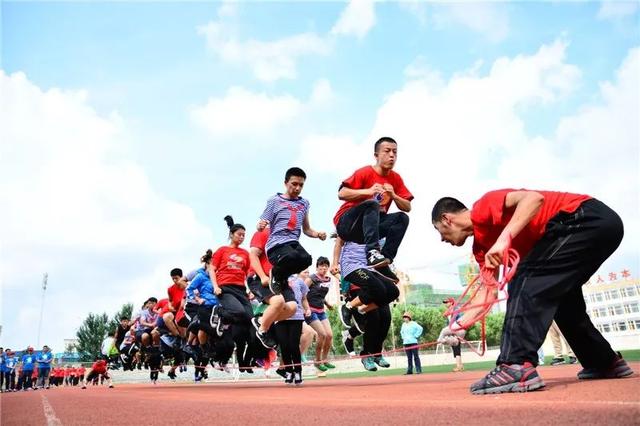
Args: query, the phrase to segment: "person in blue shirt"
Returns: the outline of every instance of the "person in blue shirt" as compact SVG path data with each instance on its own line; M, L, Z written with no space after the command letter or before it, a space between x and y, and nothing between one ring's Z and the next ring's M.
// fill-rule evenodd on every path
M4 353L4 360L3 371L5 386L5 391L11 392L11 391L15 390L15 369L18 361L15 355L11 350L12 349L7 348Z
M36 358L38 365L38 378L37 387L49 389L49 378L53 357L49 347L45 345L40 353Z
M424 328L414 321L413 322L411 313L407 311L403 315L403 323L400 332L407 357L408 365L406 375L413 374L413 365L414 361L417 375L422 373L420 357L419 358L418 339L422 334Z
M33 347L28 347L26 353L22 356L21 360L22 366L22 388L25 392L30 388L32 388L32 376L35 364L36 358Z
M3 392L4 386L5 361L5 357L4 348L0 347L0 393Z

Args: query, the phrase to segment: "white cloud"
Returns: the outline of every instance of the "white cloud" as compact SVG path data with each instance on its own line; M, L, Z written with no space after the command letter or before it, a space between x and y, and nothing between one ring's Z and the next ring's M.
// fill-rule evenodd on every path
M141 167L127 158L130 141L125 121L115 113L108 117L99 115L87 102L87 93L83 91L41 90L22 73L7 75L0 70L1 115L2 142L0 150L3 166L0 170L0 192L4 201L0 213L2 253L0 264L5 319L3 337L14 345L34 336L34 323L15 321L32 314L26 308L24 300L38 301L42 272L49 272L51 290L46 311L51 331L49 338L60 339L74 335L78 316L90 311L116 311L121 303L157 293L168 280L167 271L176 264L197 265L197 256L211 241L211 232L198 222L191 208L165 198L153 188Z
M399 8L406 10L417 18L421 25L427 25L427 2L415 1L402 1L397 4L401 7Z
M207 25L197 27L197 33L206 37L208 49L225 62L240 66L247 65L258 80L267 81L274 81L285 78L292 79L297 76L297 62L301 57L313 55L328 55L332 48L329 41L311 32L298 34L271 41L264 41L251 39L245 40L239 40L233 33L232 27L222 21L218 22L211 21Z
M442 28L452 25L461 25L484 36L488 41L496 43L505 40L509 33L509 17L506 8L501 4L495 3L464 2L460 3L450 3L434 5L434 13L433 17L436 27Z
M395 137L399 144L399 159L397 170L416 197L411 215L411 224L397 260L398 267L409 269L415 280L427 279L440 288L446 278L442 271L451 273L466 252L441 243L430 222L430 212L434 202L442 196L453 195L470 204L488 190L503 187L520 187L588 193L605 201L624 218L627 235L616 256L620 258L639 257L636 242L640 236L637 213L640 209L638 198L639 148L640 133L637 118L640 114L639 102L640 54L635 48L622 65L615 80L602 84L601 95L602 101L559 119L556 134L550 139L526 132L523 109L539 108L562 99L579 86L581 71L565 61L566 41L556 41L532 54L497 59L483 76L475 69L457 74L444 83L429 79L411 79L399 90L389 95L379 109L370 133L363 141L354 141L350 138L313 136L303 144L301 156L315 171L331 174L331 179L342 179L358 167L372 161L371 146L376 139L384 135ZM337 159L324 163L311 163L320 145L332 147L328 152L346 152Z
M342 12L338 20L331 30L331 35L340 35L347 36L352 35L362 39L373 27L376 21L374 0L350 0L347 6Z
M223 98L210 98L206 105L192 109L191 117L194 122L214 136L245 135L259 134L266 131L270 131L278 126L288 122L300 113L303 104L291 95L275 96L270 96L264 93L253 93L241 87L231 87Z
M606 0L602 1L596 17L601 20L615 20L627 17L633 15L638 11L640 4L638 1Z
M311 99L311 103L318 104L326 104L332 101L336 96L328 79L319 79L314 85L312 90Z

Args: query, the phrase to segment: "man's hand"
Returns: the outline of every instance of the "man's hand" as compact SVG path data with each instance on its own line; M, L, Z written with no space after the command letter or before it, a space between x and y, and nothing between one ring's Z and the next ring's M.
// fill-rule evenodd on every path
M388 192L390 195L392 199L396 196L395 191L392 185L388 183L385 183L383 186L384 192Z
M317 232L317 238L321 240L321 241L325 241L327 236L326 232L320 231L321 232Z
M311 315L311 311L310 309L306 309L304 312L304 316L306 317L310 317Z
M268 221L260 219L257 224L257 230L260 231L264 230L266 228L269 223Z
M335 276L336 274L337 276L340 272L340 268L338 264L335 264L330 267L330 273Z
M510 244L510 238L501 235L498 239L485 255L485 266L490 269L498 268L502 263L504 252L509 248Z
M217 296L219 296L222 292L221 288L217 286L215 286L214 289L214 294Z
M374 185L369 188L369 195L382 194L385 192L385 189L382 184L376 183Z
M260 278L261 282L261 285L264 287L268 287L269 285L269 277L266 275L265 275Z

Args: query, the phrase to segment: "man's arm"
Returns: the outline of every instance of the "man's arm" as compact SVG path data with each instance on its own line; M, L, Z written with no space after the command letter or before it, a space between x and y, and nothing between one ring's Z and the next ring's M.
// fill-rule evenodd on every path
M321 231L316 231L311 228L310 225L308 212L307 212L304 217L303 224L303 233L307 236L311 238L317 238L323 241L326 239L326 233Z
M269 280L268 276L263 269L260 261L260 257L264 251L257 247L250 247L249 256L251 266L260 278L263 285L268 284Z
M341 252L342 248L344 245L344 241L338 236L335 241L333 252L332 264L329 272L335 275L339 273L339 259Z
M387 183L383 185L384 190L390 194L392 199L398 208L400 210L406 212L411 212L411 201L401 197L396 194L394 187L390 184Z
M338 198L343 201L357 201L363 198L367 198L372 196L377 193L381 194L385 191L382 185L377 183L370 187L371 188L355 189L349 188L345 186L341 187L338 193Z
M514 191L507 194L505 198L504 205L505 210L515 209L512 217L494 244L488 251L485 256L485 265L489 268L493 268L498 267L501 263L504 252L510 245L511 239L515 238L522 230L536 215L544 202L544 196L538 192L532 191Z

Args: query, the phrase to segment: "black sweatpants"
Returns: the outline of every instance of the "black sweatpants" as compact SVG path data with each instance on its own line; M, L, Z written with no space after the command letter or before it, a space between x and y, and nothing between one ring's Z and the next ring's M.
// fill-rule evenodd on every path
M302 247L298 241L290 241L270 248L267 252L268 259L273 266L271 273L276 281L283 284L286 284L290 275L298 273L309 267L312 263L312 256ZM282 286L288 288L287 284Z
M393 261L407 229L409 224L409 216L403 212L399 212L388 214L380 211L380 206L375 200L367 200L347 210L340 218L336 228L337 232L341 239L361 244L365 244L367 252L370 250L379 248L379 239L386 238L384 246L381 252L385 257Z
M619 216L602 202L592 199L582 203L574 213L560 213L551 219L542 238L521 262L514 277L508 287L509 295L501 342L501 352L496 363L521 364L526 360L537 366L538 361L537 350L542 344L553 318L584 368L605 368L611 365L616 356L610 345L595 327L588 316L581 288L620 244L623 236L623 224Z
M362 268L348 274L345 278L346 281L352 283L360 288L358 295L359 299L366 305L373 303L379 306L387 305L399 297L399 290L395 284L377 272Z
M252 327L250 322L253 317L253 310L247 296L244 284L240 285L227 285L221 286L222 294L219 296L221 308L220 315L224 324L231 324L232 338L236 345L236 353L240 367L248 367L252 356L247 346L251 338L250 328Z
M383 351L383 343L387 336L391 323L391 313L389 305L387 304L381 306L377 309L370 311L365 314L366 321L365 326L365 331L363 337L363 349L360 355L379 354Z
M299 348L303 320L284 320L275 324L275 333L277 341L280 347L283 363L288 366L285 367L285 371L302 373L300 346ZM291 364L297 364L294 366Z

